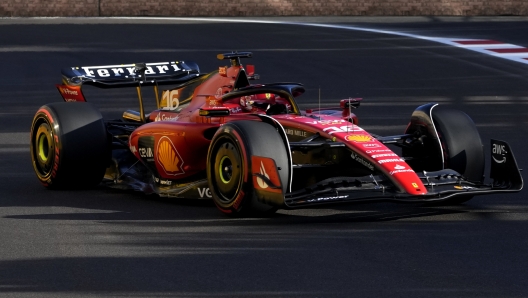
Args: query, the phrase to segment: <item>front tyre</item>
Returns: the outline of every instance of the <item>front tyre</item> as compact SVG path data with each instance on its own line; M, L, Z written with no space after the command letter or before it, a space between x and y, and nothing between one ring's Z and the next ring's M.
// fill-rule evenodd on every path
M258 199L253 185L252 168L252 156L259 156L273 159L277 167L284 193L288 184L289 163L287 152L279 133L272 125L257 121L235 121L223 125L214 136L209 149L207 161L207 175L210 189L214 202L221 212L234 216L240 215L274 213L278 206L272 202L263 202Z
M449 109L440 109L433 112L433 120L436 127L443 150L444 162L444 168L449 168L458 172L470 181L477 182L481 182L484 180L485 160L484 148L478 131L474 123L470 117L462 111ZM473 198L473 195L460 195L449 199L440 203L442 205L452 205L461 204Z
M444 169L451 169L457 171L469 181L476 182L482 182L484 178L485 162L485 157L483 145L478 131L472 119L466 114L459 110L433 107L430 114L434 128L438 136L438 140L432 140L436 138L425 139L423 147L417 146L411 149L405 147L402 152L403 156L414 158L408 162L415 171L436 171ZM454 204L460 204L472 198L471 195L459 195L439 203L443 205ZM406 133L414 133L415 126L410 125Z
M433 120L442 146L444 159L444 168L450 168L460 173L470 181L477 182L482 182L484 178L485 162L485 157L484 148L478 131L474 123L470 117L462 111L450 109L433 110Z
M48 188L61 189L84 188L94 186L101 182L110 158L110 149L105 125L99 111L91 103L52 103L43 106L38 110L33 119L30 137L30 148L33 167L39 181Z

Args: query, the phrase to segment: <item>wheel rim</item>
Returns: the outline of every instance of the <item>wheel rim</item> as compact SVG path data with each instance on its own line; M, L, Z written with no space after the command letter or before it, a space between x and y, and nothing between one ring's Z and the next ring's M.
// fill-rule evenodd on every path
M48 137L44 134L40 134L38 137L38 142L37 140L38 146L38 156L41 161L45 163L46 162L48 161L49 155L49 146Z
M219 172L220 179L224 184L228 184L232 178L233 172L231 159L227 156L223 156L220 161L220 165L218 170Z
M230 142L225 142L218 146L217 154L216 154L214 166L214 179L216 182L216 192L220 200L224 203L230 203L236 198L242 183L242 167L240 152L234 144Z
M35 161L37 171L40 176L46 176L50 174L52 170L52 165L54 158L54 149L53 136L50 128L47 123L42 123L38 128L36 133L34 136L33 142L35 145L32 152L34 161Z

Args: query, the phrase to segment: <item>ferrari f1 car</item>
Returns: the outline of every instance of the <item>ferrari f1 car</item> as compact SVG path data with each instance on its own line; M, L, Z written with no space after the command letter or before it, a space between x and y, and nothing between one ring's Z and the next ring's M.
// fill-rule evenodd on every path
M34 170L41 183L48 188L84 188L102 183L115 188L130 189L177 198L212 198L217 207L224 213L272 212L278 208L295 208L329 203L385 200L399 202L461 203L477 195L521 191L523 181L511 149L505 141L491 140L491 163L489 179L485 179L485 154L479 133L470 117L461 111L442 108L433 102L415 108L404 134L391 136L380 136L369 133L357 125L358 119L352 110L359 107L361 99L345 99L336 104L336 108L300 110L295 99L305 92L303 85L296 83L253 84L249 82L258 78L252 65L241 65L241 59L253 56L248 52L218 54L220 60L229 60L230 64L210 73L201 73L197 64L187 61L67 68L62 70L63 83L57 86L65 102L47 104L41 107L34 116L31 132L31 154ZM105 120L97 108L86 101L81 88L84 84L105 88L136 87L140 109L124 111L121 119ZM157 109L145 114L142 91L145 86L153 86ZM159 96L159 86L173 85Z

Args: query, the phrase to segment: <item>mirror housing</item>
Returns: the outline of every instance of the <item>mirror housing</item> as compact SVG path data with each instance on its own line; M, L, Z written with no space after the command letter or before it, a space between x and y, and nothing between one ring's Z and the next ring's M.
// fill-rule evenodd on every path
M345 109L353 108L354 109L358 108L362 99L363 98L351 98L347 99L344 99L340 100L340 108Z

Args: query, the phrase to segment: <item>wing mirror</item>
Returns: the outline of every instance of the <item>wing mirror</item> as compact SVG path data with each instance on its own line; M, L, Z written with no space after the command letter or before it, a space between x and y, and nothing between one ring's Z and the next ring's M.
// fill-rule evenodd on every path
M348 109L352 108L355 109L359 107L361 102L362 98L350 98L348 99L344 99L340 100L340 108L344 109Z

